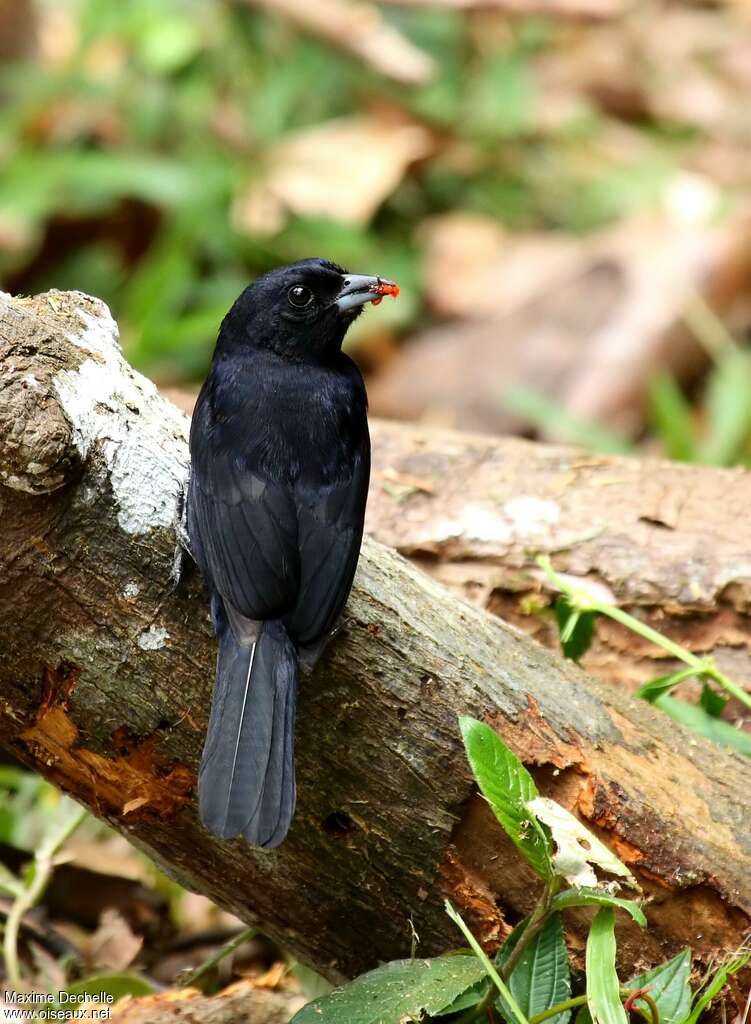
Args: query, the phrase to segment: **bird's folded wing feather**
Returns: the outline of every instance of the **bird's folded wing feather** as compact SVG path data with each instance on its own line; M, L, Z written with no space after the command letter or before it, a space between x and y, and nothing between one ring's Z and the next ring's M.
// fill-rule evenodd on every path
M310 643L326 635L333 627L347 600L357 564L362 537L364 513L370 470L369 448L366 437L351 466L351 473L338 482L310 490L301 484L296 490L300 576L298 596L294 611L285 620L292 634L302 644Z
M246 465L240 465L236 456L228 450L215 445L204 458L194 456L188 495L188 528L195 555L201 569L226 602L249 619L262 620L280 617L295 605L300 579L297 513L291 492L287 487L266 479Z

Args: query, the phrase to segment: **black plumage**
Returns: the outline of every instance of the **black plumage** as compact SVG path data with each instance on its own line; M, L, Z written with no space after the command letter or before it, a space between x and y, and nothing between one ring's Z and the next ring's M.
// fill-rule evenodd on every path
M399 290L384 279L350 275L334 263L314 258L284 267L256 279L238 298L221 325L211 369L197 401L190 434L191 472L187 498L187 528L191 549L209 589L213 622L219 643L216 686L199 777L200 813L205 825L220 837L242 835L259 846L274 847L284 840L296 803L293 752L298 661L312 667L332 632L348 596L360 551L370 466L366 392L358 368L340 348L347 329L366 303Z

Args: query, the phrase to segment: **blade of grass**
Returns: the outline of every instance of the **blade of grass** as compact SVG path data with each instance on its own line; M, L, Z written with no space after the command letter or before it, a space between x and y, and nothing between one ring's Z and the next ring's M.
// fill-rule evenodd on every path
M586 973L587 1001L594 1024L628 1024L628 1019L621 1000L619 982L615 967L616 942L614 932L615 914L612 908L602 908L594 918L587 938L586 951Z
M599 600L583 589L575 588L555 572L548 556L541 556L535 560L547 577L559 591L567 595L572 606L584 611L597 612L619 623L638 635L649 641L695 670L697 676L712 679L746 707L751 709L751 696L741 687L722 673L710 660L700 658L677 643L615 605Z
M542 394L531 389L516 387L505 392L502 397L502 404L507 410L524 419L540 430L551 433L569 443L607 454L634 454L635 448L625 440L594 422L573 416L562 405Z
M696 460L696 451L694 437L694 427L691 407L672 375L663 369L651 377L648 383L649 416L655 431L660 438L669 458L678 461L691 462Z
M445 905L447 914L462 932L473 951L483 965L488 975L498 991L503 997L517 1024L530 1024L506 984L500 976L495 966L485 953L458 912L447 899Z

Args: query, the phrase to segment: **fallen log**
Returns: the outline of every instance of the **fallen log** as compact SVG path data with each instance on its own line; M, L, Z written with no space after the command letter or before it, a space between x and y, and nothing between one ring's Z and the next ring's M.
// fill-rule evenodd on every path
M658 460L611 457L525 441L376 419L371 421L373 468L366 523L367 532L467 600L510 622L553 650L559 650L558 627L549 609L556 596L536 562L538 554L552 555L560 572L593 582L616 603L699 656L711 656L723 672L751 691L751 522L745 512L751 505L751 474L741 469L713 469ZM648 680L681 667L668 653L613 622L602 619L581 664L594 676L633 690ZM174 389L170 394L187 413L192 410L194 394ZM738 721L746 710L732 701L727 711Z
M509 438L502 439L377 420L373 425L374 469L365 528L380 542L394 548L446 586L558 651L558 629L548 607L555 597L534 559L540 554L551 555L559 572L590 580L608 592L613 600L698 655L711 655L726 674L751 690L751 496L751 474L741 469L712 469L657 460L601 456ZM674 670L676 662L662 650L612 622L600 620L594 643L581 662L591 674L633 690L649 679Z
M301 686L298 731L298 810L288 840L275 852L257 851L240 840L219 843L198 824L195 802L195 774L206 724L215 650L200 580L194 575L178 593L171 582L174 508L187 471L186 419L121 359L114 322L101 302L76 293L53 292L32 299L0 299L0 464L3 525L0 547L0 718L4 745L119 829L174 877L262 929L328 978L337 979L409 953L414 929L423 956L461 943L443 911L443 893L450 895L491 950L534 901L535 882L472 787L455 720L459 712L484 717L533 770L543 791L580 813L634 869L652 897L646 936L621 923L620 954L623 971L657 962L687 943L702 957L736 948L751 916L751 842L747 812L751 765L708 745L624 692L592 679L497 619L464 602L372 539L365 544L344 626L314 675ZM560 454L560 473L575 473L579 454ZM581 941L581 919L571 919L570 940Z

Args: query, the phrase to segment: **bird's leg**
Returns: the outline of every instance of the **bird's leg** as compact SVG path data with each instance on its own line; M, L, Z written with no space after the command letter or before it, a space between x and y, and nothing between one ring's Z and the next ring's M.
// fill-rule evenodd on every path
M187 482L179 491L173 523L176 539L172 571L171 575L177 590L183 580L186 569L186 555L193 559L187 527L187 504L186 500Z

